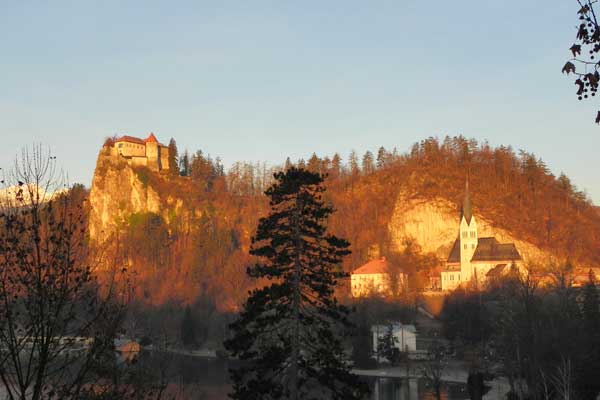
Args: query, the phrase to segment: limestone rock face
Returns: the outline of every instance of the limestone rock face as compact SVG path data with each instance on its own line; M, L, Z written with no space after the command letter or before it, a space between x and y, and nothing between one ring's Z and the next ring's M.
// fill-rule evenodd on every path
M168 209L181 207L182 202L172 198L163 200L157 190L148 183L147 174L156 174L147 169L140 167L132 167L109 148L103 148L100 152L98 157L89 197L90 210L89 227L90 238L94 241L102 241L116 231L132 213L151 212L161 215L166 221L169 216Z
M396 202L394 212L388 226L393 243L398 251L402 251L409 240L414 240L421 248L423 252L434 253L441 259L447 259L453 243L458 236L459 228L459 212L454 204L444 199L427 200L410 197L401 192ZM475 204L474 213L477 223L479 237L495 236L502 243L514 242L525 263L539 264L554 261L551 254L530 243L518 239L506 230L494 227L491 223L479 214Z

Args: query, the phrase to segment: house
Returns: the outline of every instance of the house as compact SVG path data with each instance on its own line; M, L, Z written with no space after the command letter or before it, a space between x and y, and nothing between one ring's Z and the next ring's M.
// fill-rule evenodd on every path
M169 164L168 160L169 156L169 148L159 142L153 133L149 133L151 134L145 139L125 135L117 138L113 141L112 147L114 152L127 160L130 165L135 166L146 166L154 171L169 170Z
M417 333L414 325L406 325L398 322L388 325L373 325L371 328L373 344L373 353L376 354L380 340L389 332L390 327L391 327L395 345L401 352L414 353L417 351Z
M495 237L478 237L477 222L472 210L472 205L469 190L468 180L466 181L465 196L462 208L458 236L453 245L446 263L445 269L441 273L441 282L442 290L446 291L453 290L462 285L473 284L480 286L484 285L490 276L507 273L513 265L518 267L522 260L520 255L514 243L499 243Z
M358 268L351 273L351 293L353 297L364 297L374 295L390 296L401 292L405 290L408 279L407 275L397 267L389 263L384 256L380 258L369 262Z

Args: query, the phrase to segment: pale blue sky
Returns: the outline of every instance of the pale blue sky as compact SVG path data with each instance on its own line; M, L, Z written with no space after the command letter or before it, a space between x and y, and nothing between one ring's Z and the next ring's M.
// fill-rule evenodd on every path
M532 151L545 160L555 174L563 171L600 204L600 128L592 122L599 102L577 102L573 80L560 74L575 34L576 0L432 1L413 0L381 1L248 1L188 2L116 1L28 2L0 0L0 164L7 165L19 148L35 141L50 145L72 180L90 185L97 152L104 138L119 132L143 137L152 130L162 142L174 136L180 148L198 149L221 157L227 166L238 160L280 163L289 155L294 159L339 151L345 156L351 151L376 150L380 145L405 151L412 143L428 136L461 135Z

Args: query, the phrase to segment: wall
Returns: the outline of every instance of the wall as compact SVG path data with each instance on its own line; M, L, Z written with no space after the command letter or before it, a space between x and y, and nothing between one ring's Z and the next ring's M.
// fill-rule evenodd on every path
M168 170L169 168L169 151L168 147L162 146L161 146L159 150L160 154L160 169L163 170Z
M130 160L130 165L135 166L147 166L148 159L145 157L132 157Z
M441 285L443 291L447 291L456 289L461 283L461 271L442 271L441 276Z
M146 156L148 159L148 167L154 171L159 171L159 145L155 142L147 142L146 145Z
M115 146L120 154L126 157L146 157L146 146L141 144L125 142L116 142Z
M382 273L377 274L351 274L351 292L353 297L365 297L374 294L378 294L388 296L393 294L390 285L390 279L388 274ZM398 288L401 292L406 282L406 275L401 272L398 276Z

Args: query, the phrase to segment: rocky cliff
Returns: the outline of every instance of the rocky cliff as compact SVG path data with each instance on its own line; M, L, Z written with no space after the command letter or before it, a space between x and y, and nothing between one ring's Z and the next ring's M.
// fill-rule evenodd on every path
M451 247L458 234L459 224L459 212L456 205L444 199L439 198L433 201L416 198L409 196L405 193L401 193L397 199L393 214L388 226L391 239L397 250L403 250L407 240L414 240L421 248L423 252L434 253L442 259L447 258ZM509 231L495 227L493 223L477 213L475 206L475 216L477 220L478 232L479 237L494 236L501 242L514 242L525 262L535 264L555 261L553 255L541 249L530 243L520 240L512 235Z
M89 197L90 210L89 227L90 238L94 241L102 241L116 231L131 214L151 212L162 216L165 221L172 220L174 215L179 215L187 213L183 208L184 200L162 193L158 187L161 181L166 182L166 176L151 171L144 167L133 167L105 146L99 153Z

